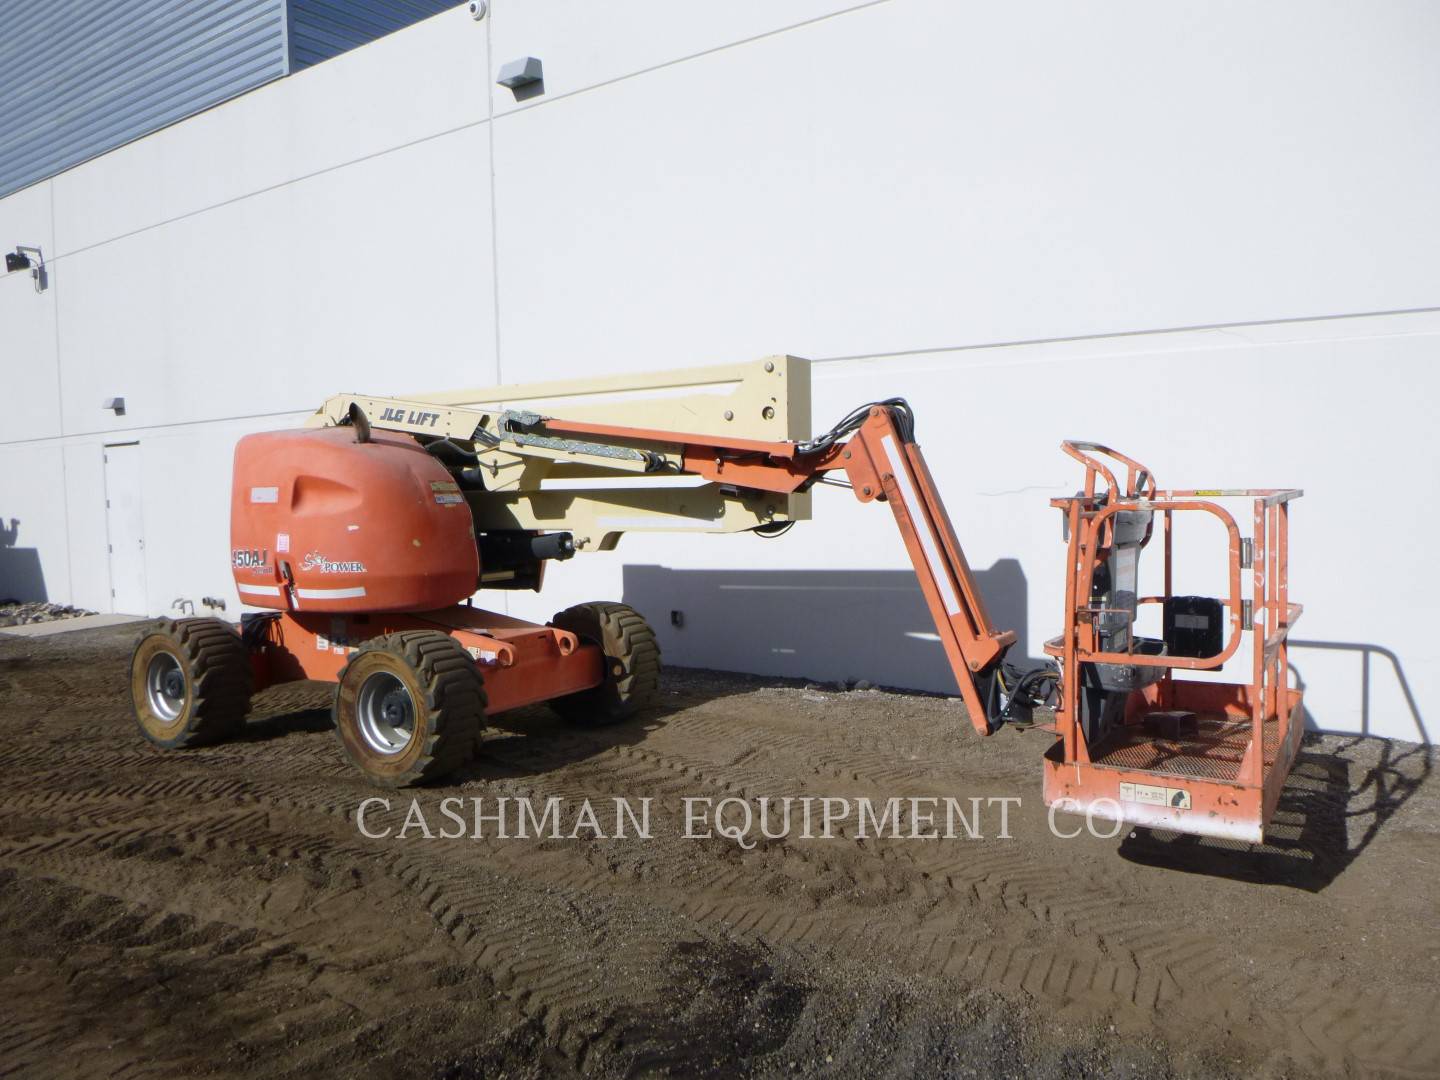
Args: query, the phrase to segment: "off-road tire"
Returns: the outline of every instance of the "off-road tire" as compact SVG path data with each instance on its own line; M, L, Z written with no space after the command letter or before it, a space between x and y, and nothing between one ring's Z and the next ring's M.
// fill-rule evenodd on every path
M239 732L249 709L253 677L249 653L235 629L224 621L210 617L175 620L160 620L151 625L135 644L130 667L132 704L139 729L146 739L167 750L213 744ZM183 682L183 697L166 696L150 683L152 670L163 674L166 669Z
M602 684L581 692L552 699L550 704L562 717L573 722L595 725L613 724L623 720L652 703L657 692L661 666L660 651L654 632L639 613L627 605L613 602L590 602L569 608L555 615L550 625L574 633L586 642L599 645L604 655L605 675Z
M487 702L483 678L473 658L457 640L440 631L418 630L393 633L366 641L350 657L338 680L332 713L336 734L349 759L373 782L388 787L404 787L435 780L452 773L471 760L478 748ZM388 673L406 689L413 711L413 728L403 749L386 754L369 741L363 728L358 700L366 680L379 673Z

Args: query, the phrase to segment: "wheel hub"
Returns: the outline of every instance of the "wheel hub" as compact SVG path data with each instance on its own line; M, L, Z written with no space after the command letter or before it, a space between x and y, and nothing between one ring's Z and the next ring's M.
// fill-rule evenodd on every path
M396 676L388 672L376 672L364 680L356 697L356 718L360 734L367 746L376 753L388 756L398 755L406 750L415 734L415 706L409 690Z
M168 652L160 652L151 658L147 667L145 684L147 701L151 712L160 719L168 723L174 722L184 710L186 705L186 680L178 658Z
M392 725L403 724L408 714L409 702L408 694L402 690L397 690L386 694L381 703L381 714L386 722Z

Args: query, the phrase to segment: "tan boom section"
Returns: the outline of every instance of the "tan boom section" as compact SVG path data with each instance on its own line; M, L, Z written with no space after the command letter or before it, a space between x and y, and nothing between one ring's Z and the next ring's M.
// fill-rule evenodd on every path
M768 524L810 519L809 492L761 493L683 473L682 441L659 443L611 434L569 437L526 432L528 418L557 416L596 427L605 425L761 443L805 440L811 433L809 361L779 354L750 363L401 396L393 398L341 393L327 400L308 426L348 423L353 404L375 425L425 436L444 436L477 454L486 491L467 493L479 528L490 530L567 530L579 551L610 550L627 531L733 533Z

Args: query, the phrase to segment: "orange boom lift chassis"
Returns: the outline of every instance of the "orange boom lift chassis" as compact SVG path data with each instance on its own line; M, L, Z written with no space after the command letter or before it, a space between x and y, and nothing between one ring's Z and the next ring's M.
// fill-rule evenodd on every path
M140 639L131 664L132 697L142 734L164 748L178 748L221 739L239 729L254 689L302 679L336 682L333 716L340 742L352 762L378 784L404 785L443 777L474 756L486 715L544 701L578 723L615 722L646 706L656 689L661 660L654 635L640 614L616 602L578 605L540 625L470 606L477 587L540 588L547 561L569 559L587 538L559 529L495 527L491 507L507 482L500 455L533 455L596 474L688 477L742 506L804 494L821 481L848 486L862 503L884 502L892 512L972 724L984 736L1053 704L1055 743L1044 757L1045 799L1065 809L1186 832L1259 840L1299 743L1299 691L1287 685L1285 638L1300 610L1287 597L1288 503L1299 491L1222 492L1158 491L1147 468L1094 443L1063 444L1087 469L1083 493L1052 502L1065 513L1068 532L1065 632L1045 647L1058 662L1024 672L1005 661L1015 633L994 628L914 434L914 415L901 398L863 406L814 440L754 439L578 420L520 410L341 396L327 404L327 426L247 436L237 444L232 500L232 567L241 599L268 612L244 616L240 633L218 619L158 622ZM1217 515L1228 531L1230 595L1224 599L1171 596L1171 519L1184 511ZM1245 686L1176 680L1174 670L1215 669L1236 654L1245 632L1253 634L1253 677ZM1159 515L1165 552L1165 595L1136 598L1136 565ZM1253 545L1212 497L1251 496L1255 506ZM1151 603L1164 612L1164 639L1136 637L1136 613ZM1123 489L1098 453L1126 465ZM753 530L770 535L789 523L766 518ZM1242 596L1242 570L1251 570L1252 596Z

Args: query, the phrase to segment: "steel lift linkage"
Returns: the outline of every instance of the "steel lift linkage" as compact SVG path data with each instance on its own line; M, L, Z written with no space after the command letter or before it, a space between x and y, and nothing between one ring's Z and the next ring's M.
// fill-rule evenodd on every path
M810 515L810 491L820 483L848 487L860 502L889 505L974 729L987 736L1006 724L1034 727L1036 709L1054 708L1043 768L1045 803L1118 821L1243 841L1261 841L1299 744L1301 691L1289 685L1285 640L1301 609L1287 598L1288 509L1300 490L1159 490L1145 466L1098 443L1065 442L1062 449L1086 468L1082 492L1050 502L1064 514L1067 550L1063 632L1044 646L1052 661L1025 671L1005 660L1016 634L994 628L914 433L913 411L899 397L862 406L819 437L809 438L809 364L780 355L755 364L394 398L344 394L329 399L305 429L247 435L237 444L232 491L232 571L243 602L269 611L244 615L240 631L216 618L156 622L135 646L131 692L141 732L163 748L218 741L240 729L253 691L303 678L337 683L332 718L346 754L375 783L405 785L444 777L477 753L484 716L544 701L580 724L617 722L646 706L656 691L661 661L655 635L640 614L620 603L582 603L540 625L471 606L476 589L540 589L547 562L613 548L626 531L780 534ZM1188 512L1215 516L1227 533L1229 596L1222 598L1172 595L1173 519ZM1138 562L1159 518L1164 558L1164 594L1138 596ZM1251 676L1246 684L1176 679L1176 671L1215 670L1235 656L1250 634ZM1219 498L1253 502L1253 537L1244 537ZM1159 605L1164 637L1139 637L1135 621L1146 605Z

